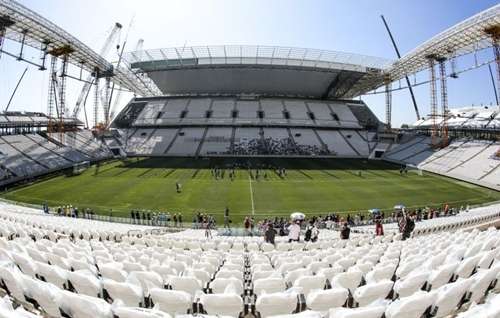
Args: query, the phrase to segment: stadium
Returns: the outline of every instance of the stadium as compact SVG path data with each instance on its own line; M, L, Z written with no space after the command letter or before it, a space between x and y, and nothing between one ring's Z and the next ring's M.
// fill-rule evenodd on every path
M42 108L9 110L28 68L19 77L5 107L0 117L0 317L139 318L209 317L354 318L500 317L500 38L500 4L489 8L443 30L402 56L384 17L383 22L398 56L397 60L331 50L262 45L209 45L143 49L143 39L132 50L120 36L123 26L115 22L99 52L34 9L12 0L0 0L0 64L25 64L48 75ZM463 73L488 68L496 100L495 105L450 108L448 81L460 81ZM395 128L393 113L409 111L417 117L411 124ZM423 87L428 91L429 114L422 113L413 93ZM385 118L378 118L369 96L382 96ZM411 96L402 110L392 96L403 90ZM76 86L76 102L69 97ZM108 57L114 47L118 55Z

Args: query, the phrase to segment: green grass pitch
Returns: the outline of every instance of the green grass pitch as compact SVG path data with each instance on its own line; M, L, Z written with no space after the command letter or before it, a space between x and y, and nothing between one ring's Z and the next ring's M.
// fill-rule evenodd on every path
M446 203L456 206L500 200L500 192L494 191L451 179L426 173L422 176L414 171L402 176L399 172L399 166L380 161L336 159L252 159L252 164L273 164L287 169L287 176L282 178L272 169L262 170L260 180L251 180L248 169L237 169L235 181L230 181L227 170L223 179L215 180L209 168L215 165L223 167L234 159L145 158L132 158L125 161L115 161L93 166L79 176L58 176L26 186L12 189L2 195L7 199L38 204L46 202L51 206L71 204L80 208L91 207L97 213L108 214L111 208L114 216L129 216L131 209L143 209L155 211L182 212L185 221L191 221L191 214L196 211L213 214L220 222L225 206L229 207L233 221L238 223L246 215L254 215L257 220L271 216L285 216L294 211L301 211L312 216L332 212L350 213L375 208L390 210L396 204L403 204L409 207L437 206ZM182 193L176 193L175 182L182 183ZM249 159L238 159L243 164ZM265 170L268 179L262 178Z

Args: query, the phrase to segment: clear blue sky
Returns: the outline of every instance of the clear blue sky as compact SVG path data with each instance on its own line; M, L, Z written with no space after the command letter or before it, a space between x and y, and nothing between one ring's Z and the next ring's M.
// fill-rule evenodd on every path
M123 0L22 0L20 2L67 30L98 52L106 35L116 20L126 27L134 16L134 22L129 37L130 48L140 37L145 40L144 49L188 45L250 44L289 46L336 50L395 59L395 54L380 18L380 14L385 14L403 55L429 38L464 19L496 4L494 0L409 1L405 0L345 0L341 1L311 0L283 0L211 1L207 0L189 1L145 0L141 1ZM451 107L494 103L494 96L487 68L481 68L467 73L449 83L449 99ZM31 66L11 106L12 110L46 111L47 72L40 72ZM0 107L4 108L19 76L27 65L2 55L0 66ZM416 121L409 95L404 91L393 94L393 126ZM380 119L384 120L384 95L362 97ZM424 85L416 89L418 103L422 114L428 114L428 86ZM81 83L70 81L68 92L68 104L73 108ZM37 52L29 51L25 57L35 59L39 57ZM471 59L461 61L459 67L470 66ZM15 45L9 44L8 49L17 50ZM426 74L421 74L422 80Z

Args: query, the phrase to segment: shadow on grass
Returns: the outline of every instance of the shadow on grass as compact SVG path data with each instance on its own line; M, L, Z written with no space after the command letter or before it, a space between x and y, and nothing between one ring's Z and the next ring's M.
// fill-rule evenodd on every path
M267 169L281 168L297 170L383 170L396 170L400 168L399 165L377 160L355 159L347 159L305 158L257 158L253 157L245 158L236 157L216 158L161 158L158 157L154 158L128 158L115 168L142 168L151 169L155 168L172 169L193 169L230 168L234 166L256 169L258 168Z

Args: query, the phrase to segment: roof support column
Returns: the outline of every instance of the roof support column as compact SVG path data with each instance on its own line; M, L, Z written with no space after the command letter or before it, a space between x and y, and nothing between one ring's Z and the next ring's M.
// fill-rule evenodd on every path
M442 141L443 146L447 144L448 138L448 128L447 126L448 108L447 81L446 66L445 61L446 63L446 58L440 58L436 60L438 60L439 64L440 78L441 100L441 114L442 118L441 131L441 135Z
M55 115L54 111L56 100L56 81L55 76L56 78L56 74L57 56L51 55L50 65L49 72L49 86L48 91L47 114L48 118L49 116L48 129L48 133L51 134L54 130L54 124L53 120Z
M500 26L496 25L495 26L488 28L484 30L486 33L490 35L492 43L492 46L495 58L496 70L496 97L497 99L500 94Z
M389 77L386 77L385 82L385 96L386 116L386 123L387 127L385 127L389 130L391 129L392 109L392 83Z
M60 77L59 92L59 127L58 127L60 135L60 141L63 142L64 136L64 124L66 105L65 106L66 98L66 85L68 61L68 55L64 55L63 57Z
M110 101L110 95L111 87L110 83L111 79L110 77L106 77L105 80L105 105L103 105L104 115L104 127L107 127L109 123L109 119Z
M437 100L436 81L435 66L435 62L434 57L428 57L429 68L430 76L429 80L430 92L430 114L432 123L431 134L433 144L437 144L436 143L438 137L437 114Z
M96 70L95 73L95 80L94 95L93 114L93 120L94 128L96 128L97 127L99 118L98 118L99 98L99 81L100 79L98 75L98 70Z
M1 55L3 47L4 39L6 30L5 27L1 26L0 27L0 57L1 59Z
M500 41L498 37L495 37L493 40L493 48L495 56L496 66L496 76L497 74L496 81L496 87L497 95L495 96L500 96L500 42L499 44Z

